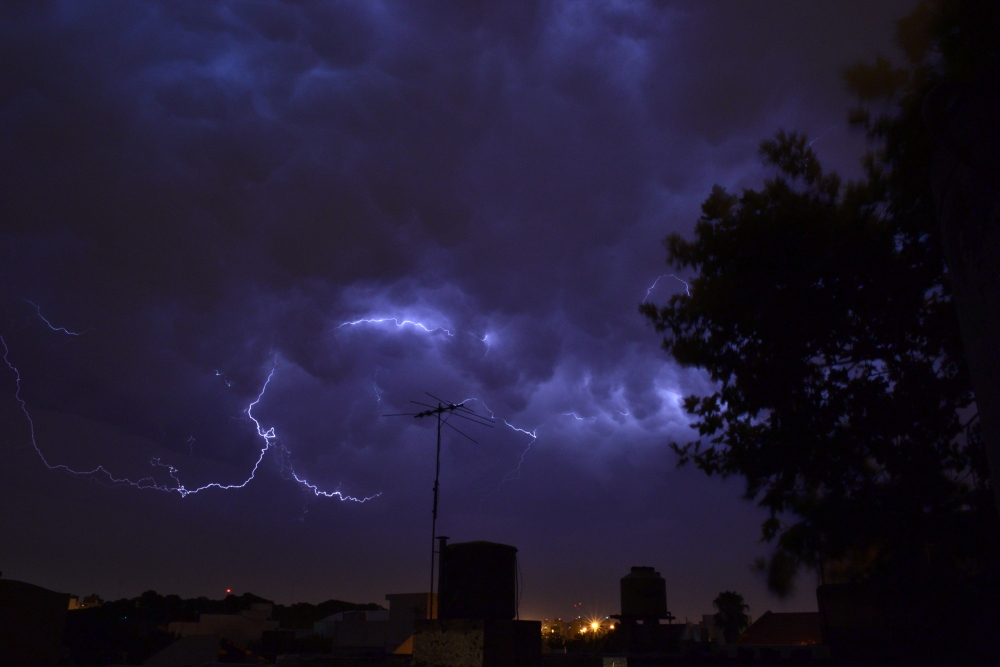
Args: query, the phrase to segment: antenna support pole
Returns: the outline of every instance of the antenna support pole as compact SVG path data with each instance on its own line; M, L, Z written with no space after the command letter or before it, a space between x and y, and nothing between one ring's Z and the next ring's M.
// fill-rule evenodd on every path
M441 436L442 426L447 426L474 443L479 444L475 440L456 428L448 422L445 415L458 417L480 425L492 428L494 420L477 414L466 406L464 401L458 404L445 401L429 394L437 403L436 407L424 403L412 402L428 409L415 413L407 413L391 414L382 416L408 416L418 419L434 416L437 420L436 463L435 468L435 478L433 490L430 589L428 595L428 619L435 618L434 600L435 554L442 552L447 537L441 538L441 551L435 551L437 513L438 515L441 442ZM440 568L440 558L438 562Z
M430 580L428 614L428 618L435 618L434 609L434 590L435 556L436 526L438 507L440 464L441 442L442 408L439 402L437 412L437 436L436 459L436 470L433 491L432 524L431 557Z

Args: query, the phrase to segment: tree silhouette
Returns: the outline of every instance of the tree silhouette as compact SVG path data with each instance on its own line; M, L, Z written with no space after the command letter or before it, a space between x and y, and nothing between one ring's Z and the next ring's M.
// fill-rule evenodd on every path
M747 481L745 496L770 511L762 526L763 538L778 541L767 567L769 588L780 594L789 594L798 567L854 558L853 578L865 578L876 572L913 573L930 544L963 550L988 517L981 510L988 493L985 458L971 417L973 398L939 238L922 227L928 220L899 212L873 162L866 180L844 186L836 174L825 173L804 135L782 133L761 144L760 154L778 173L761 188L734 195L717 186L705 202L692 241L675 234L665 239L668 266L695 270L689 293L675 295L664 307L645 303L639 308L664 336L663 347L681 364L705 369L717 387L713 393L684 399L700 438L683 445L672 443L682 465L690 460L708 474L739 475Z
M715 625L722 629L727 643L735 643L739 636L749 625L749 616L745 613L749 608L741 594L733 591L723 591L715 599L712 604L718 611L714 616Z
M1000 58L1000 3L977 0L924 1L898 23L897 40L909 62L898 69L883 59L849 68L845 74L849 88L858 95L859 105L851 119L865 129L878 148L868 158L872 171L889 194L897 215L908 217L941 240L969 362L992 479L1000 479L1000 205ZM995 504L1000 509L1000 485L993 485Z

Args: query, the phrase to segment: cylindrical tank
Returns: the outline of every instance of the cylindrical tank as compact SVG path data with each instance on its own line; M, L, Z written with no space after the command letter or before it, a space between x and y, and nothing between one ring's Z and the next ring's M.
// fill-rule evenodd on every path
M632 567L630 573L621 579L621 617L665 617L667 613L667 606L665 581L659 573L655 571L653 567Z
M517 611L517 582L516 547L484 541L446 544L439 557L439 619L513 619Z

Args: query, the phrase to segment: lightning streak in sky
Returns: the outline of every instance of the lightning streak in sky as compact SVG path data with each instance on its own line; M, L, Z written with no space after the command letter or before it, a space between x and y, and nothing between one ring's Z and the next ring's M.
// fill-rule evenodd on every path
M436 331L442 331L450 337L454 335L451 331L443 327L429 328L424 324L410 320L403 320L401 321L396 318L370 318L366 319L361 319L342 323L337 328L342 328L346 326L354 326L367 323L376 323L393 322L399 329L406 325L410 325L423 330L428 333L432 333Z
M248 477L240 483L226 484L215 482L189 489L180 481L178 468L155 457L149 462L153 467L164 469L173 484L163 484L150 477L135 480L114 477L103 465L87 471L74 470L63 464L51 465L37 444L34 423L21 394L21 374L12 362L6 342L0 337L4 351L3 360L15 375L17 388L15 396L29 424L32 445L44 464L51 470L64 470L74 475L98 477L114 484L174 493L184 497L212 488L223 490L241 489L253 480L265 455L271 450L278 461L282 473L319 497L331 498L336 497L343 501L365 502L382 494L358 499L338 491L325 491L298 474L289 463L290 452L279 439L274 427L265 428L252 412L261 402L276 371L276 365L273 365L257 397L243 410L248 420L252 421L263 444ZM449 337L454 337L454 332L442 326L431 327L415 320L395 318L364 318L341 323L337 328L367 324L393 323L397 328L412 327L429 334L442 332ZM520 477L522 467L530 450L538 439L537 428L529 431L514 425L505 419L500 418L506 427L531 438L519 456L517 466L502 478L497 490L508 480ZM34 307L40 319L52 330L74 336L79 336L88 331L76 332L56 326L43 316L40 307L35 303L24 300ZM646 293L646 300L662 278L672 278L682 283L690 296L690 286L674 274L659 276ZM377 382L378 366L373 381L377 405L383 401L383 392ZM467 332L485 345L487 355L491 347L489 335L480 336ZM479 398L469 398L461 403L479 402L494 419L496 414ZM573 412L561 413L580 421L596 421L597 417L584 418ZM222 371L214 372L231 388L234 384ZM187 442L191 454L193 454L193 436Z
M813 144L814 144L840 125L831 125L822 133L814 139L808 143L808 147L812 148Z
M573 412L569 412L565 413L562 413L562 416L569 416L573 417L576 421L589 421L593 420L596 421L597 417L592 417L584 418L580 416Z
M54 325L46 318L42 315L41 308L39 305L27 299L21 299L36 308L37 316L53 331L65 333L72 336L80 336L94 329L87 329L81 332L77 332L71 331L63 327L58 327Z
M672 274L663 274L665 275L658 276L652 285L648 289L642 303L644 303L648 300L651 293L661 279L666 278L672 278L684 284L687 296L691 296L689 283Z
M481 338L475 334L470 332L466 332L471 336L475 338L486 345L486 350L483 356L485 358L489 351L491 346L488 340L489 338L488 334Z
M530 432L512 425L504 419L502 420L507 426L514 430L528 435L531 439L524 450L522 452L515 469L506 474L501 481L500 486L509 479L519 479L521 474L521 469L526 456L533 445L537 440L537 428Z
M275 372L275 367L272 368L258 396L248 407L245 412L256 427L258 436L265 442L248 478L239 484L225 484L213 482L200 487L189 489L177 478L178 468L163 462L158 458L153 458L149 463L154 467L165 469L175 485L159 484L152 476L134 480L127 478L118 478L101 465L86 471L75 470L64 464L51 464L37 444L34 421L21 394L22 380L19 369L10 361L10 351L4 339L0 335L0 343L3 347L3 361L15 376L16 390L14 396L28 422L31 444L45 466L51 470L62 470L77 476L102 478L115 485L128 485L136 488L178 493L182 498L212 488L223 490L242 489L253 480L266 452L273 446L282 457L290 453L278 440L274 428L264 429L251 411L262 399L267 387ZM337 491L329 492L323 491L295 473L289 465L288 470L296 482L312 491L315 495L329 498L336 497L343 501L365 502L382 494L357 499ZM66 330L54 326L46 321L50 328L60 331ZM81 335L67 331L71 335Z
M521 453L516 467L505 475L501 480L497 488L493 493L496 493L506 481L520 478L522 466L528 453L538 438L537 431L539 427L529 431L513 425L505 419L501 418L502 422L511 429L520 433L527 435L531 438L524 450ZM592 417L584 418L572 412L562 413L562 416L569 416L578 421L596 421L598 417ZM493 418L494 414L480 399L465 399L478 401L488 410Z
M398 328L409 325L429 333L440 331L444 332L448 337L453 337L454 333L450 330L444 327L430 327L420 322L406 319L401 320L398 318L364 318L356 320L344 322L337 326L338 329L348 326L356 326L362 324L376 324L380 323L391 322ZM484 357L489 353L491 346L488 333L482 337L470 332L465 332L481 342L486 346L486 350L483 356Z
M505 475L493 493L498 492L500 488L509 479L519 477L522 465L528 452L537 439L537 427L531 431L526 430L513 425L504 418L499 418L506 426L515 431L526 435L531 438L527 446L522 452L516 468ZM490 413L490 418L496 419L494 412L480 399L474 397L463 400L459 405L463 405L471 401L477 402L483 406L486 411Z

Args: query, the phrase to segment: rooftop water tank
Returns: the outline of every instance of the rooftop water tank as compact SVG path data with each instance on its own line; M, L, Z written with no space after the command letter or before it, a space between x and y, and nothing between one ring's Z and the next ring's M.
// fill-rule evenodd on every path
M517 568L516 559L517 549L513 546L483 541L464 542L445 545L439 557L439 619L488 619L513 620L517 612Z
M621 617L654 618L664 618L668 616L665 581L653 567L632 567L630 573L621 579Z

